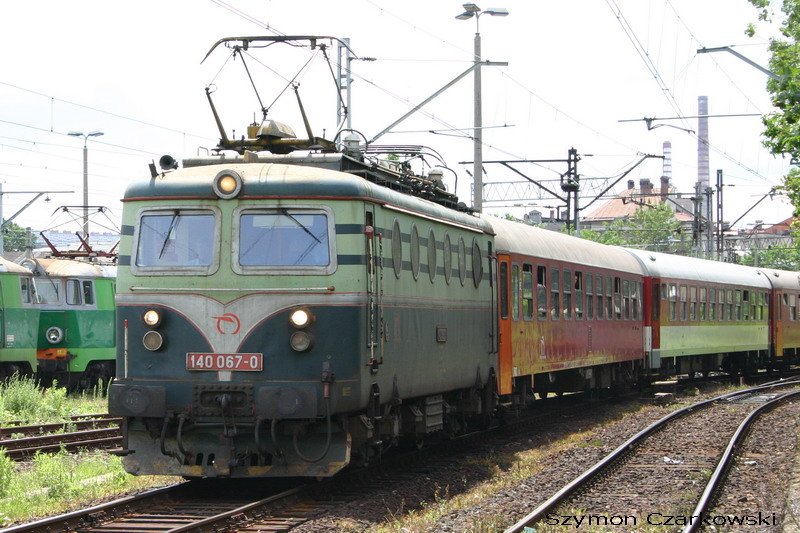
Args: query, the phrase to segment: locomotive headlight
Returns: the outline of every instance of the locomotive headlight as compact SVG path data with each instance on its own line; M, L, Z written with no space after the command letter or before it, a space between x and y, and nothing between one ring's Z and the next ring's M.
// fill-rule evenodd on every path
M156 351L160 349L163 345L163 336L157 331L152 330L145 333L142 341L145 348L150 351Z
M303 308L298 308L291 312L289 319L292 326L298 329L301 329L306 327L312 322L314 318L312 314L309 309Z
M308 350L312 347L313 343L313 339L312 335L305 331L296 331L291 335L290 340L290 345L293 350L299 352L304 352Z
M47 329L45 335L46 338L49 343L54 344L60 343L64 336L63 331L61 328L54 326Z
M223 199L231 199L237 196L241 190L242 186L242 179L240 175L234 171L230 170L224 170L216 175L213 181L213 188L216 195Z
M159 312L153 309L150 309L145 312L142 317L143 321L146 325L151 327L155 327L159 325L161 321L161 316Z

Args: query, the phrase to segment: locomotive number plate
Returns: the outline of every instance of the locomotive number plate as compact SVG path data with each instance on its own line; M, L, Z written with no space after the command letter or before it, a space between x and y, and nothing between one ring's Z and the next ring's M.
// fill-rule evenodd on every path
M263 370L263 354L259 353L233 353L229 354L213 353L195 353L191 352L186 354L186 369L192 371L259 371Z

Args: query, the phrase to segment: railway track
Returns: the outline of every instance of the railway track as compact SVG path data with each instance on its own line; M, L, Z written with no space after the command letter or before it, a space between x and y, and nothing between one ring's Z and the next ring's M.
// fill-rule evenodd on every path
M109 449L119 447L122 439L119 426L120 419L100 414L71 417L69 422L26 425L21 423L0 428L0 448L5 448L7 456L17 461L28 459L38 451L45 452L56 452L62 449L72 452L82 449Z
M642 524L682 526L687 533L703 526L712 502L723 484L733 456L752 423L760 416L784 402L800 395L800 380L788 380L777 383L770 383L730 393L697 403L669 414L633 436L604 458L563 487L529 514L507 529L506 533L521 532L545 520L550 524L582 520L584 525L629 527ZM685 501L670 501L668 493L686 498L688 493L695 498L691 514L677 512L686 505ZM641 511L654 508L653 502L666 501L676 508L648 514ZM699 442L692 430L704 428L709 437ZM667 516L681 518L678 523L662 524ZM572 516L573 509L582 509L580 516ZM778 392L785 387L796 388L788 392ZM637 512L648 516L636 516Z

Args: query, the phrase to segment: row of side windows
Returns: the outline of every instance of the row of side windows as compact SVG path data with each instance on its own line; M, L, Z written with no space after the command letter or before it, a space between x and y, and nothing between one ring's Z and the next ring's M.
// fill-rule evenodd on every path
M467 271L467 249L463 237L459 237L456 247L452 246L450 234L446 232L439 248L434 230L430 227L427 240L424 244L427 249L427 267L430 281L434 282L437 274L438 254L438 249L442 248L442 268L446 284L450 284L452 273L456 272L462 286L466 283ZM391 243L392 261L395 275L399 280L403 267L402 234L399 221L395 219L393 226ZM412 275L414 280L418 279L421 268L420 262L422 241L417 226L412 224L409 237L410 249L410 263ZM471 267L473 281L475 288L479 286L483 277L483 260L484 254L477 239L473 239L471 251ZM453 252L456 252L456 269L453 269Z
M710 288L671 283L665 283L660 285L661 300L668 302L667 309L669 321L765 321L768 317L768 298L766 292L741 289ZM653 311L657 313L657 307Z
M604 320L638 320L641 315L641 284L637 281L625 279L617 276L607 276L568 269L548 268L546 265L512 264L511 271L511 298L510 315L513 320L531 320L535 317L540 320L550 319L555 320ZM501 318L508 318L509 313L508 306L501 300Z

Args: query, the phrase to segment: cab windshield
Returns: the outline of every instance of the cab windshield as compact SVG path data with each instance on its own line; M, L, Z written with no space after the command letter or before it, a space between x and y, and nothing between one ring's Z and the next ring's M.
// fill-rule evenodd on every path
M170 213L145 214L140 217L139 235L136 259L136 265L140 267L166 267L197 268L209 267L213 260L213 247L215 240L215 218L213 213L183 213L177 211Z
M322 267L330 265L330 253L327 214L300 210L279 209L273 212L241 213L239 228L239 264L245 267Z

